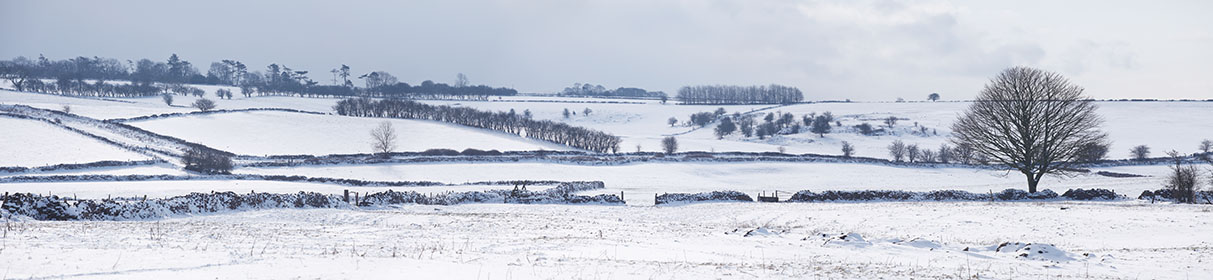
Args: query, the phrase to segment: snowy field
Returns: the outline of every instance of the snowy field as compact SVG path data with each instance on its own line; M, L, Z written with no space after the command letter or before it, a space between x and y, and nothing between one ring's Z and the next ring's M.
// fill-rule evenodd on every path
M21 222L8 224L0 253L5 278L24 279L88 278L93 279L283 279L383 278L448 279L1152 279L1206 279L1213 274L1210 251L1213 211L1206 205L1155 205L1139 203L831 203L795 204L720 203L654 207L471 204L456 206L411 206L379 210L272 210L129 222Z
M469 148L485 150L516 151L555 150L572 150L566 146L519 137L515 135L439 122L420 120L366 118L270 111L224 113L134 121L129 124L161 134L187 139L215 148L243 155L294 155L309 154L314 155L371 153L369 132L384 121L390 121L398 134L398 151L419 152L424 150L441 148L459 151Z
M431 193L510 189L513 185L469 185L473 182L518 180L603 181L606 188L580 194L624 194L627 206L479 204L448 206L399 205L387 208L258 210L119 222L74 221L66 222L33 221L26 217L6 217L0 244L0 279L100 278L105 279L221 278L260 279L300 278L535 279L1068 279L1213 279L1213 228L1213 206L1147 202L1134 199L1144 190L1162 189L1169 169L1163 165L1100 167L1069 177L1046 176L1040 187L1060 193L1073 188L1109 188L1130 199L1104 202L1049 201L1043 202L708 203L653 207L654 194L737 190L753 196L778 190L782 200L799 190L962 190L978 193L1025 188L1025 179L1018 173L951 166L917 167L871 163L793 162L642 162L622 164L562 163L525 159L514 162L475 162L452 159L448 162L237 167L232 173L336 178L375 181L435 181L453 186L413 187L359 187L322 183L212 179L161 181L0 183L0 192L49 194L81 198L180 196L192 192L323 193L401 191ZM609 132L623 137L622 151L658 151L661 137L677 135L681 151L736 151L838 154L841 140L856 144L859 156L887 158L886 146L895 139L933 149L947 140L950 124L969 103L840 103L726 106L663 105L656 101L520 96L488 101L424 101L494 111L532 111L535 117ZM341 154L370 152L369 131L385 119L268 111L254 111L169 117L127 122L148 131L242 155ZM1157 157L1172 149L1191 153L1213 127L1213 102L1100 102L1100 111L1113 144L1109 157L1127 158L1129 146L1149 145ZM0 117L0 166L36 167L50 164L152 159L41 121ZM720 106L728 112L789 112L797 115L831 111L843 125L824 137L803 133L760 140L733 135L717 140L711 129L667 125L670 116L684 122L691 113L713 111ZM430 121L390 119L399 135L399 152L437 148L516 151L576 149L502 133ZM196 111L186 107L195 97L175 96L175 106L166 106L159 97L110 99L80 98L0 90L0 104L19 104L71 113L100 120ZM165 164L1 173L0 177L70 175L200 175L182 170L179 155L155 153ZM176 151L184 145L87 119L68 118L62 124L140 149ZM337 98L239 97L217 101L219 109L279 108L331 113ZM866 122L878 127L887 116L899 117L892 136L861 136L849 127ZM1093 174L1101 170L1145 177L1116 178ZM908 133L924 127L931 132L925 136ZM203 86L209 99L219 87ZM578 114L566 119L560 114L566 108ZM528 186L533 191L551 186Z
M271 175L300 175L314 177L329 177L381 181L432 181L448 183L529 179L566 181L577 180L604 181L607 189L590 193L617 193L623 191L629 204L653 205L653 195L663 193L691 193L724 190L742 191L754 196L761 192L781 191L780 196L785 199L795 192L802 190L894 190L923 191L955 189L981 193L996 192L1009 188L1024 189L1025 179L1022 174L1003 171L956 168L919 168L864 164L822 163L783 163L769 162L747 163L642 163L611 166L595 166L533 162L529 163L458 163L354 165L240 168L239 173ZM1165 166L1142 166L1131 168L1102 168L1093 169L1150 176L1133 178L1114 178L1091 174L1083 174L1072 177L1050 176L1041 182L1041 189L1052 189L1060 194L1069 188L1106 188L1136 198L1142 191L1163 188L1163 177L1169 169Z
M511 189L513 185L472 185L424 186L370 187L317 183L248 180L182 180L180 181L129 181L107 182L50 182L4 183L0 185L4 191L24 193L34 193L46 195L55 195L85 199L96 199L112 197L137 197L162 198L185 195L191 193L227 192L246 193L252 192L265 193L287 193L310 192L338 195L346 190L363 193L383 192L388 190L401 191L414 191L420 193L458 192L492 190ZM537 191L549 188L553 185L528 185L528 190Z
M83 135L41 121L15 118L0 116L0 127L4 128L0 136L0 166L15 166L32 167L59 164L74 164L110 160L117 161L144 160L150 157L117 147Z
M823 137L805 132L759 140L755 137L743 138L737 132L718 141L713 131L715 124L686 133L694 128L682 124L672 127L666 121L673 116L684 124L692 113L713 111L718 108L724 108L728 114L767 108L773 105L719 106L661 104L650 100L645 104L592 104L524 102L424 101L433 104L462 106L494 111L531 110L536 119L548 119L601 130L623 137L622 151L635 151L638 144L643 151L661 151L660 138L677 134L681 151L717 151L776 152L781 146L789 153L840 154L841 141L848 141L857 147L856 155L868 157L888 158L886 147L894 140L901 140L907 144L917 144L921 147L935 149L947 141L951 124L970 103L966 102L862 103L826 103L790 105L758 111L759 122L766 113L793 113L798 121L805 114L831 112L842 125ZM1164 151L1173 150L1189 153L1195 151L1201 140L1213 138L1213 134L1201 133L1213 130L1213 106L1213 102L1098 102L1099 112L1106 122L1102 129L1108 133L1112 143L1108 156L1112 158L1130 158L1129 148L1139 145L1151 146L1155 156L1161 156ZM900 119L894 128L898 135L865 136L859 134L851 127L863 123L868 123L875 127L883 126L882 120L891 116ZM908 134L925 126L931 134L927 136ZM564 120L561 113L566 108L579 114ZM589 107L593 112L587 116L580 112Z

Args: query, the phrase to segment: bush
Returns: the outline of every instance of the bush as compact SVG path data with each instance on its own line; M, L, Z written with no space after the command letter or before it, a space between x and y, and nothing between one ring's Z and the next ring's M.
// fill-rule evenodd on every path
M201 111L205 112L213 109L216 108L216 104L212 101L208 99L202 98L197 100L192 104L192 107L199 109Z
M230 174L233 164L230 157L221 153L215 151L194 147L184 152L182 160L186 170L188 170L210 174Z

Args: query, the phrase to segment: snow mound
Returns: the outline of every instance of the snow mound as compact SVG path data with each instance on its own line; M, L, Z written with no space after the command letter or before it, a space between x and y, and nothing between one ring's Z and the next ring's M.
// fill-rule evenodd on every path
M778 236L786 231L784 230L772 229L765 227L759 226L761 227L757 227L749 229L740 228L724 233L731 235L740 235L743 237L757 237Z
M1066 262L1075 260L1069 253L1050 244L1013 242L1004 242L997 247L996 252L1001 253L1013 254L1016 258L1057 262Z
M894 242L896 244L911 247L927 249L933 250L942 248L941 244L937 242L920 238L915 238L908 241Z
M821 238L825 240L822 245L830 245L828 244L843 246L849 246L859 248L871 246L873 244L868 241L860 234L852 232L838 235L821 234Z

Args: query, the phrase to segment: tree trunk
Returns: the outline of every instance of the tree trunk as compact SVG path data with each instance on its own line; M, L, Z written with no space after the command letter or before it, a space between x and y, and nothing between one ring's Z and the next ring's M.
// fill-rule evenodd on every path
M1028 181L1028 192L1030 193L1034 193L1037 191L1037 187L1039 182L1039 179L1031 174L1025 173L1026 176Z

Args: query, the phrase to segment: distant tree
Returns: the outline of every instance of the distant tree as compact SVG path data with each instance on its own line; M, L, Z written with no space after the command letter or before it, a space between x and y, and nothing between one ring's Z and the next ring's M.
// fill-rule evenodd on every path
M660 101L662 105L666 104L668 100L668 96L664 95L663 95L660 97Z
M855 126L855 127L862 135L869 136L873 134L874 132L873 127L869 124L865 122Z
M921 161L921 151L917 144L911 144L906 146L906 157L910 163Z
M1213 151L1213 140L1208 139L1204 139L1200 144L1198 148L1201 152L1202 153L1207 154Z
M1076 157L1076 161L1081 162L1087 163L1094 162L1101 160L1106 157L1109 148L1107 144L1095 142L1090 143L1086 143L1079 149Z
M903 161L906 155L907 151L907 147L903 142L899 140L894 140L890 146L888 146L889 154L893 160L898 162Z
M904 103L906 99L899 97L896 99L896 103Z
M842 146L841 151L842 149L843 156L848 158L850 157L854 154L855 150L854 146L848 142L847 141L843 141L841 142Z
M343 82L343 85L347 87L353 87L352 81L348 79L351 75L351 68L343 63L340 68L338 68L338 76L342 78Z
M200 110L204 112L209 111L215 108L216 108L216 106L215 102L205 98L201 98L197 100L191 105L191 106Z
M1139 145L1134 147L1130 151L1134 159L1139 160L1143 160L1148 159L1150 152L1150 148L1145 145Z
M672 128L676 123L677 125L678 120L674 117L670 117L667 121L667 122Z
M523 118L528 119L528 120L533 118L533 113L528 109L524 109L523 114Z
M165 93L161 95L164 103L169 106L172 106L173 100L174 99L173 95L168 93Z
M241 94L247 98L252 96L253 92L254 94L256 90L254 87L247 85L243 85L240 87L241 93Z
M72 109L71 105L65 104L61 106L63 107L62 108L61 110L63 113L67 113L70 114Z
M1082 88L1072 84L1061 75L1027 67L1013 67L1002 72L992 79L979 94L977 98L952 126L953 143L970 145L980 155L1025 174L1030 194L1036 192L1038 183L1045 174L1066 172L1075 162L1080 148L1087 143L1103 143L1107 136L1097 129L1103 121L1096 112L1097 107L1088 97L1084 96Z
M566 108L565 108L562 113L563 118L567 119L570 118L571 114L571 112Z
M468 78L465 74L461 73L456 74L456 78L453 86L457 88L461 88L469 86L469 82Z
M754 132L754 127L755 123L753 115L746 115L739 118L737 123L740 130L744 137L749 137L753 136Z
M217 151L197 147L193 147L183 151L182 162L185 166L183 169L210 174L229 174L233 166L230 156L221 153Z
M731 117L726 116L721 118L720 122L715 130L715 134L719 140L723 138L723 137L732 133L736 130L736 126Z
M928 100L934 102L934 101L938 101L940 99L940 95L937 93L932 93L928 96Z
M978 157L974 148L969 144L962 143L958 143L953 150L953 156L955 160L960 163L967 164L974 164Z
M937 162L937 155L935 151L930 149L922 149L920 152L919 161L924 162L930 163Z
M890 116L884 120L884 124L890 128L894 127L898 119L894 116Z
M824 137L824 134L829 133L831 130L830 117L824 114L823 115L817 116L813 122L810 128L810 132L814 133L819 134L819 137Z
M589 108L588 107L583 110L583 115L586 116L590 115L590 114L594 111Z
M676 139L672 136L663 138L662 142L662 146L663 150L666 154L672 154L676 152L678 148L678 144Z
M764 121L767 122L773 122L775 118L775 116L773 113L769 113L764 117Z
M1194 203L1198 191L1201 184L1199 176L1200 170L1192 165L1184 165L1182 154L1176 151L1171 151L1167 153L1176 163L1171 167L1172 173L1168 175L1165 187L1172 191L1172 197L1179 203Z
M397 134L391 123L388 121L383 121L376 128L372 129L370 133L372 141L372 148L373 152L382 156L386 157L396 149Z
M216 91L216 94L220 99L224 98L231 99L232 95L231 91L226 89L220 89Z
M944 163L950 163L954 157L952 148L946 144L941 144L941 145L936 154L939 162Z
M770 136L774 136L779 130L777 126L772 122L765 122L757 126L756 131L757 136L761 139L765 139L765 137Z

